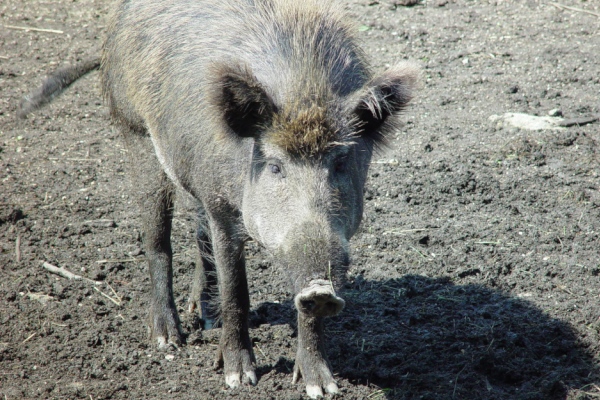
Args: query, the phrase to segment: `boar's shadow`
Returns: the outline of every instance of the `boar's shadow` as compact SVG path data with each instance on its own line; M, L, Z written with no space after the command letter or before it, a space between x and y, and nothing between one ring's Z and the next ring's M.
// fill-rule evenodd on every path
M354 384L370 385L378 399L567 399L567 390L583 393L586 386L599 381L600 371L594 358L578 341L576 333L566 322L550 317L530 302L481 285L455 285L447 278L431 278L408 274L402 278L383 281L368 281L359 276L340 294L346 299L346 308L340 315L330 319L326 325L329 359L336 374ZM252 311L251 325L293 323L294 311L291 304L262 303ZM273 368L283 372L293 367L293 360L281 358Z
M550 317L531 303L481 285L455 285L448 279L408 275L399 279L377 282L357 279L344 293L348 308L329 325L334 334L330 334L329 356L335 371L350 381L369 382L383 389L388 398L401 399L417 398L422 399L564 399L568 388L580 388L598 378L598 366L594 364L593 358L578 342L576 334L567 323Z

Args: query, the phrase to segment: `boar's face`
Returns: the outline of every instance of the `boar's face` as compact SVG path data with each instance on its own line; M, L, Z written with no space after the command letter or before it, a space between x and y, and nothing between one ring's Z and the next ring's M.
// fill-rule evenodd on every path
M254 147L252 170L244 191L243 211L245 223L252 236L264 245L288 273L296 295L311 286L323 284L326 293L332 294L333 280L337 284L344 273L339 270L348 265L348 241L359 225L362 213L362 200L365 173L368 167L368 148L363 147L364 157L357 157L357 144L339 145L325 153L313 158L303 158L293 155L276 145L257 142ZM340 299L331 299L323 304L321 310L311 310L319 305L312 298L315 294L311 292L308 300L303 303L305 308L321 315L337 314L344 305Z
M294 289L296 305L300 311L319 316L335 315L343 308L343 300L336 296L334 287L344 276L343 270L349 263L348 242L359 226L363 210L363 190L373 149L385 142L386 133L395 117L410 99L410 90L415 80L414 69L398 68L372 80L349 97L323 101L289 101L285 104L276 104L267 88L263 87L247 69L225 70L221 76L218 103L222 106L224 120L233 136L253 138L253 149L243 195L242 210L245 226L251 236L262 244L288 272Z

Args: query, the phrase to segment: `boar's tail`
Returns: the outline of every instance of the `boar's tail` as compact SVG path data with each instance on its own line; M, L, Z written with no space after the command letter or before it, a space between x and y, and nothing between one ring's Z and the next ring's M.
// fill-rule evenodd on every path
M61 68L52 73L42 84L39 88L30 93L24 97L19 106L17 113L19 118L23 118L28 114L42 107L50 102L57 96L70 86L74 82L86 74L100 67L100 57L83 61L75 65Z

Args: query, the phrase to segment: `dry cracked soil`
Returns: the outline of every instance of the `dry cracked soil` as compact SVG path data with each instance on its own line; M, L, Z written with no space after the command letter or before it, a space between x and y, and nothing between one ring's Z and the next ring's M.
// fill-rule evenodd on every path
M388 151L377 156L370 170L363 225L352 241L352 263L343 294L347 303L345 310L326 324L328 354L344 399L594 399L600 397L600 154L600 126L597 122L547 130L526 130L489 117L512 112L580 118L600 115L600 1L560 0L561 4L535 0L423 0L408 8L398 0L346 0L341 4L356 21L360 37L375 69L406 59L418 63L423 71L422 85ZM193 221L184 204L178 204L174 232L176 301L188 336L186 346L161 352L149 343L146 326L149 280L141 244L140 223L124 161L126 151L108 117L101 95L98 72L83 78L49 106L21 121L14 117L20 98L57 67L100 54L110 0L3 0L0 5L0 399L301 399L303 386L291 384L296 342L295 316L284 274L253 242L247 245L251 300L251 335L257 359L259 385L228 391L221 372L212 369L220 329L201 331L198 318L185 312L196 255ZM66 280L40 267L44 261L102 283Z

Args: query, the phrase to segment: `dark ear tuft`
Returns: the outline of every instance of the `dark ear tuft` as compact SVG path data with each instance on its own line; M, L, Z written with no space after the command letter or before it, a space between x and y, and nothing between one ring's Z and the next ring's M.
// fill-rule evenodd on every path
M376 144L383 145L387 140L386 135L397 122L397 117L412 98L412 93L417 83L419 73L417 68L408 64L401 64L372 79L366 86L355 110L358 131L361 136L371 138Z
M251 72L244 68L232 68L226 67L218 71L218 87L216 99L218 108L222 111L225 122L235 133L241 137L254 137L268 125L272 120L275 107L269 96Z

